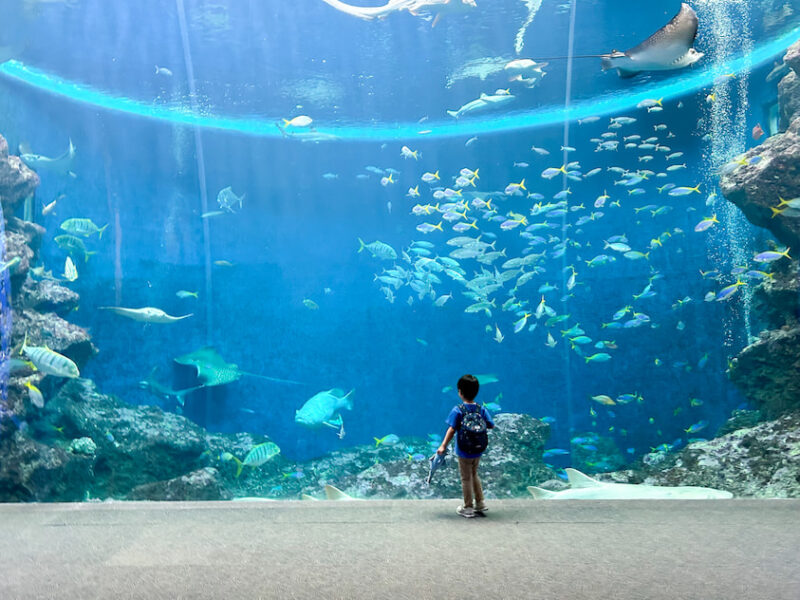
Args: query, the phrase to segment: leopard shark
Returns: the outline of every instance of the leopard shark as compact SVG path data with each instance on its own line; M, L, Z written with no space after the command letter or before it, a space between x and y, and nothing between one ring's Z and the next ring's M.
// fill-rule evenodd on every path
M616 68L620 77L625 78L633 77L643 71L659 71L679 69L692 65L701 59L704 54L696 51L692 46L696 38L698 27L698 18L696 13L687 3L682 3L681 9L670 22L637 46L623 52L614 49L610 54L601 55L603 71Z
M565 469L572 488L559 492L550 491L530 485L527 490L537 499L569 500L584 499L607 500L650 499L673 499L686 500L709 499L728 499L734 497L730 492L703 487L691 486L681 486L673 487L638 484L605 483L592 478L574 469Z
M433 27L438 23L443 13L448 12L455 12L476 7L476 0L389 0L384 6L370 7L363 7L355 6L336 0L321 0L325 3L342 12L365 20L382 19L393 13L405 10L415 16L434 16Z

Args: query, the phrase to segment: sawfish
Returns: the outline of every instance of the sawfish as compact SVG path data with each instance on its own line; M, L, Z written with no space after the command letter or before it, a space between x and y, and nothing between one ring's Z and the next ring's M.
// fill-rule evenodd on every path
M565 469L572 488L559 492L550 491L530 485L527 490L537 499L585 499L608 500L649 499L678 499L682 500L709 499L728 499L734 497L730 492L703 487L691 486L682 486L672 487L635 484L605 483L592 478L574 469Z
M175 362L182 365L192 366L196 368L196 376L202 387L209 387L221 385L237 381L243 376L250 376L277 382L300 385L306 385L301 382L277 378L241 371L236 364L226 362L214 347L209 346L175 358Z
M99 309L105 310L109 310L119 315L136 321L148 323L163 324L173 323L191 317L193 313L177 317L169 315L162 310L154 307L145 307L136 309L121 307L99 307Z
M437 24L444 12L454 12L476 7L476 0L390 0L387 4L377 7L360 7L347 4L338 0L322 0L327 4L340 11L365 20L382 19L395 12L406 10L414 16L426 16L435 14L433 26Z
M643 71L659 71L679 69L694 64L703 57L703 53L697 52L692 46L696 38L698 27L697 13L686 3L682 3L681 9L670 22L637 46L623 52L616 50L602 56L602 67L604 71L616 68L621 78L632 77Z

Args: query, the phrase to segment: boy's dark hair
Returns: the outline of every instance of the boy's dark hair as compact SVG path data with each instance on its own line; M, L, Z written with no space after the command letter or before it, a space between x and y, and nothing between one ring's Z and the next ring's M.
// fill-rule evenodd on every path
M458 389L466 400L472 401L477 396L480 385L478 379L474 376L470 374L466 374L459 379L457 386Z

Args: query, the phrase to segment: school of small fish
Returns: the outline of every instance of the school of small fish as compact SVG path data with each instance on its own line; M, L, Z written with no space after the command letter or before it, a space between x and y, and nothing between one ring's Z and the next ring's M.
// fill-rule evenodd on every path
M566 345L586 369L613 360L618 347L638 342L631 330L659 328L662 320L648 313L648 299L669 294L673 313L679 316L684 306L698 300L672 290L660 267L664 253L683 251L678 240L686 235L701 235L721 223L713 209L719 199L715 191L704 197L701 184L687 180L677 137L661 119L667 107L661 98L640 102L637 113L610 117L605 131L588 139L593 146L547 148L532 146L530 155L512 164L516 179L500 186L483 185L480 165L466 165L451 174L426 163L421 153L404 144L400 155L414 158L418 174L406 194L408 210L417 220L416 230L421 236L396 249L384 241L359 239L358 253L365 250L381 265L374 275L375 284L387 302L424 303L462 312L484 322L485 332L499 345L512 336L531 335L531 343L552 349ZM775 248L754 255L752 265L736 267L727 275L712 267L699 273L707 292L701 302L731 302L742 287L773 276L758 266L789 256L788 249ZM616 268L641 281L638 293L620 298L620 309L612 314L596 314L594 322L579 322L570 313L570 303L592 303L591 285L601 285ZM661 224L660 218L676 210L698 215L693 233ZM594 395L586 402L612 406L643 403L641 394ZM773 215L793 216L800 211L800 200L776 199ZM674 368L702 369L710 358L707 352L701 357L675 362ZM739 157L721 168L721 174L758 161L758 157L746 161ZM577 127L602 123L600 116L582 119ZM572 154L593 157L592 164L568 160ZM612 227L601 248L591 242ZM685 432L694 433L704 427L695 422ZM681 332L686 324L680 319L675 327ZM604 189L600 196L588 190ZM651 129L649 138L640 134Z

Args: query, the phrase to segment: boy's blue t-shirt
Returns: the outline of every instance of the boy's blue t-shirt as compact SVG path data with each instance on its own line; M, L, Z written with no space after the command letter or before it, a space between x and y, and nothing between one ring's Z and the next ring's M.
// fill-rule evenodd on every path
M459 430L463 416L460 409L461 404L457 404L451 411L446 420L447 424L455 430ZM458 447L457 434L454 438L456 456L462 458L477 458L481 457L482 453L472 454L461 452ZM494 427L494 423L488 411L481 404L481 412L482 416L486 422L488 427ZM477 411L477 403L470 404L464 403L467 412L473 412Z

